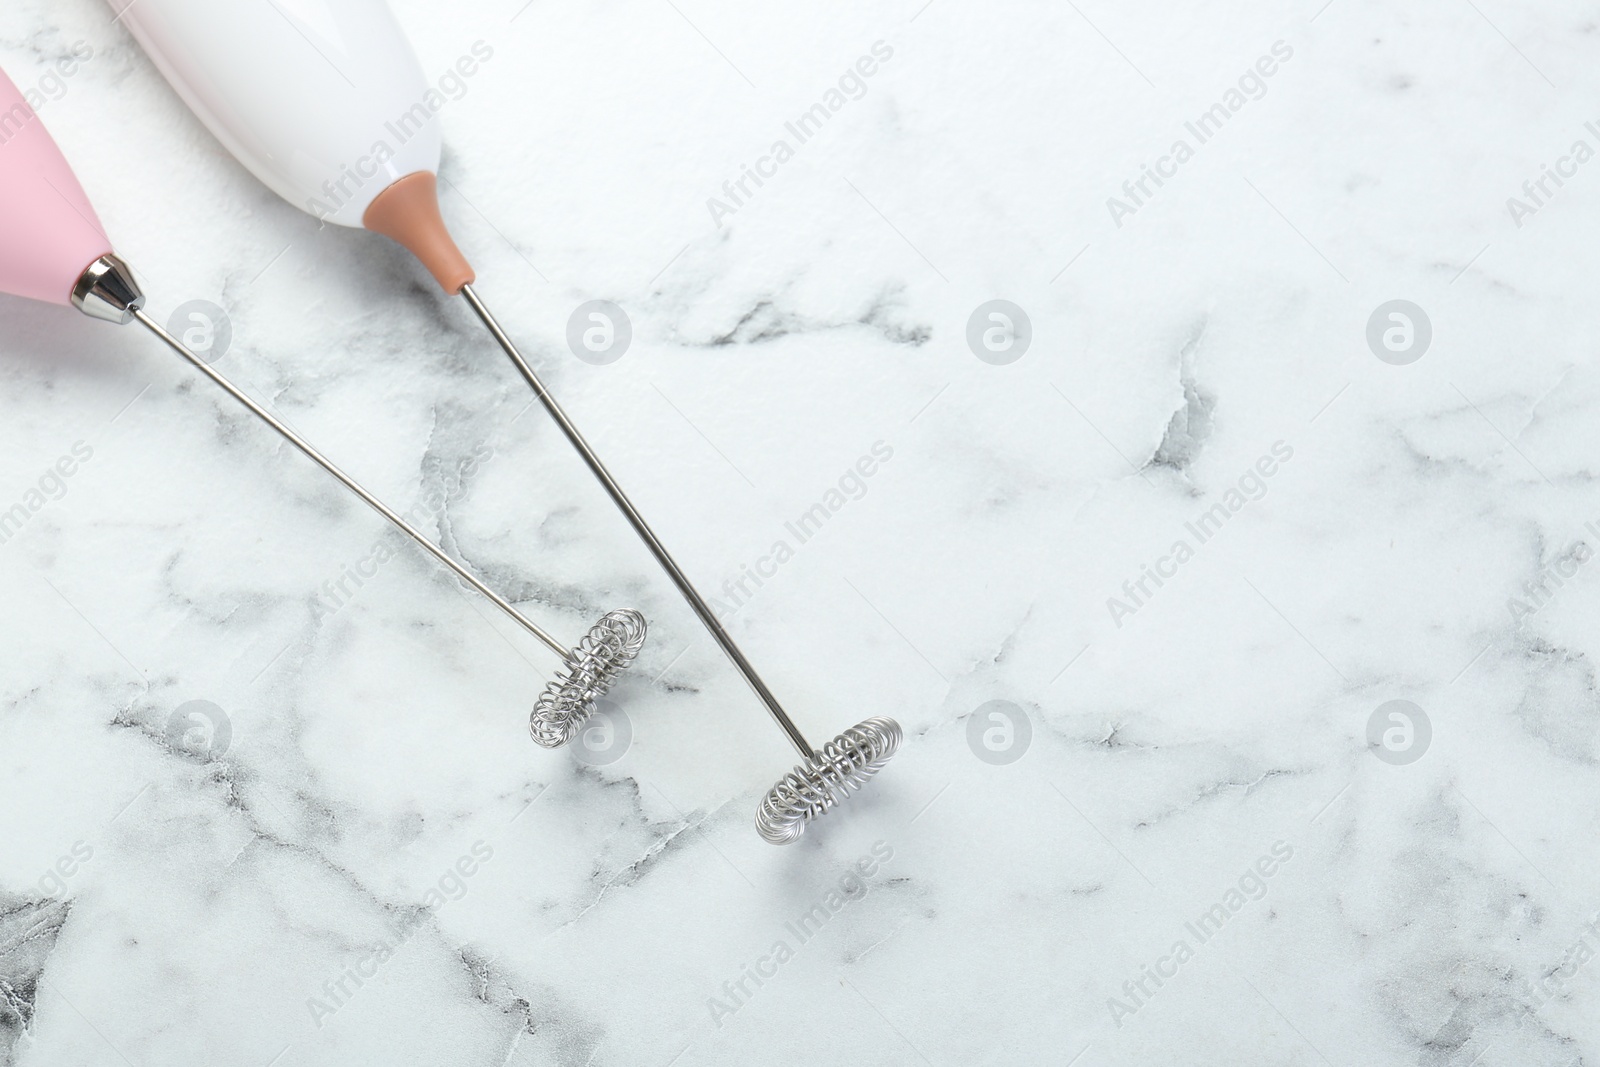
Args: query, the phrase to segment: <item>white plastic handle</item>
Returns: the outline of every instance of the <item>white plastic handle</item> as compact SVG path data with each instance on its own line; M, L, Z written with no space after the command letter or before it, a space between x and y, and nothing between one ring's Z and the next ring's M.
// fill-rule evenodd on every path
M359 226L370 202L399 178L421 171L437 174L441 147L440 127L429 105L433 93L413 49L384 0L108 0L171 85L209 129L256 176L286 200L320 218L346 226Z

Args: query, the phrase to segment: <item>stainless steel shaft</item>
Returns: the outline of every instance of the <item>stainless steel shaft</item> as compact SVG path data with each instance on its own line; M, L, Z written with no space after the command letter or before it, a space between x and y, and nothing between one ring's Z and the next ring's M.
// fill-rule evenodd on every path
M243 405L336 479L524 629L565 661L573 654L553 637L526 617L508 602L329 460L289 427L209 365L140 309L131 309L131 315L195 368Z
M810 761L817 754L716 617L714 613L638 511L469 283L461 288L461 294L507 355L561 430L718 645L734 665L803 758Z

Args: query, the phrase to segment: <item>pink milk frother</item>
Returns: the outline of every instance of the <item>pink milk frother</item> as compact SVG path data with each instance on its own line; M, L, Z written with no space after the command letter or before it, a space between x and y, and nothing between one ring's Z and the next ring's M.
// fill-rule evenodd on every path
M118 324L136 321L340 482L564 661L538 700L529 720L535 739L548 748L569 742L593 711L595 702L639 653L645 636L645 621L639 613L626 609L607 613L572 650L567 649L169 333L144 311L145 298L127 265L115 254L93 207L57 145L11 79L0 70L0 235L0 291L45 302L72 306L91 317Z

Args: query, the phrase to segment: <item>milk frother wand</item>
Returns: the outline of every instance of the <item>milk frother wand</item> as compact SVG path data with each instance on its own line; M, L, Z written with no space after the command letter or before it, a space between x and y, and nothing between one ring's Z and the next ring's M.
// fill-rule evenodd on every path
M115 255L90 202L59 148L10 78L0 71L0 113L8 120L0 126L0 233L0 291L74 307L90 317L123 325L136 321L321 467L562 659L563 666L541 695L530 717L533 738L549 748L568 742L592 712L594 702L639 653L645 633L645 622L637 612L625 610L607 613L571 651L529 619L155 321L144 310L145 298L126 263Z
M763 838L777 845L794 841L804 832L805 825L873 777L896 751L901 739L901 727L889 717L872 717L838 735L820 751L812 747L645 520L468 282L459 291L495 338L615 504L720 647L805 761L770 789L758 809L755 825Z
M757 830L770 842L796 841L808 823L871 778L895 752L902 738L899 724L886 717L869 718L818 749L812 747L471 286L476 274L454 243L439 212L436 183L441 151L440 125L433 118L446 99L426 80L416 56L385 0L187 0L107 0L170 84L234 156L284 199L322 220L384 233L414 253L448 295L462 294L673 583L804 760L767 793L756 816ZM451 76L469 77L494 51L481 40L455 63Z

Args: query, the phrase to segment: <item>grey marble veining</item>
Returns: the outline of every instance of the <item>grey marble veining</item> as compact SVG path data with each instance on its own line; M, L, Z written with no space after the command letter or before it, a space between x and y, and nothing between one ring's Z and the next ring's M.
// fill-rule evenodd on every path
M632 736L602 760L532 746L525 716L555 661L144 335L10 299L0 307L0 515L23 508L0 544L0 1064L65 1064L1253 1064L1568 1067L1600 1059L1596 625L1600 503L1594 240L1600 221L1600 35L1583 5L1311 3L887 5L396 3L430 73L482 41L494 54L445 106L445 213L480 272L479 287L814 739L880 713L906 726L903 751L867 790L784 849L751 830L756 801L794 757L471 318L381 237L323 228L255 183L188 114L98 0L21 0L0 14L0 67L47 100L41 111L163 318L189 299L226 307L233 342L217 364L548 628L574 637L608 608L642 609L652 640L614 698ZM574 309L601 298L627 311L633 343L614 364L579 361L565 341ZM1032 336L1020 360L974 350L997 298L1024 309ZM1417 333L1382 344L1392 300L1416 305L1432 336L1416 359ZM93 53L68 80L44 81L78 43ZM789 128L819 102L831 116L801 139Z

